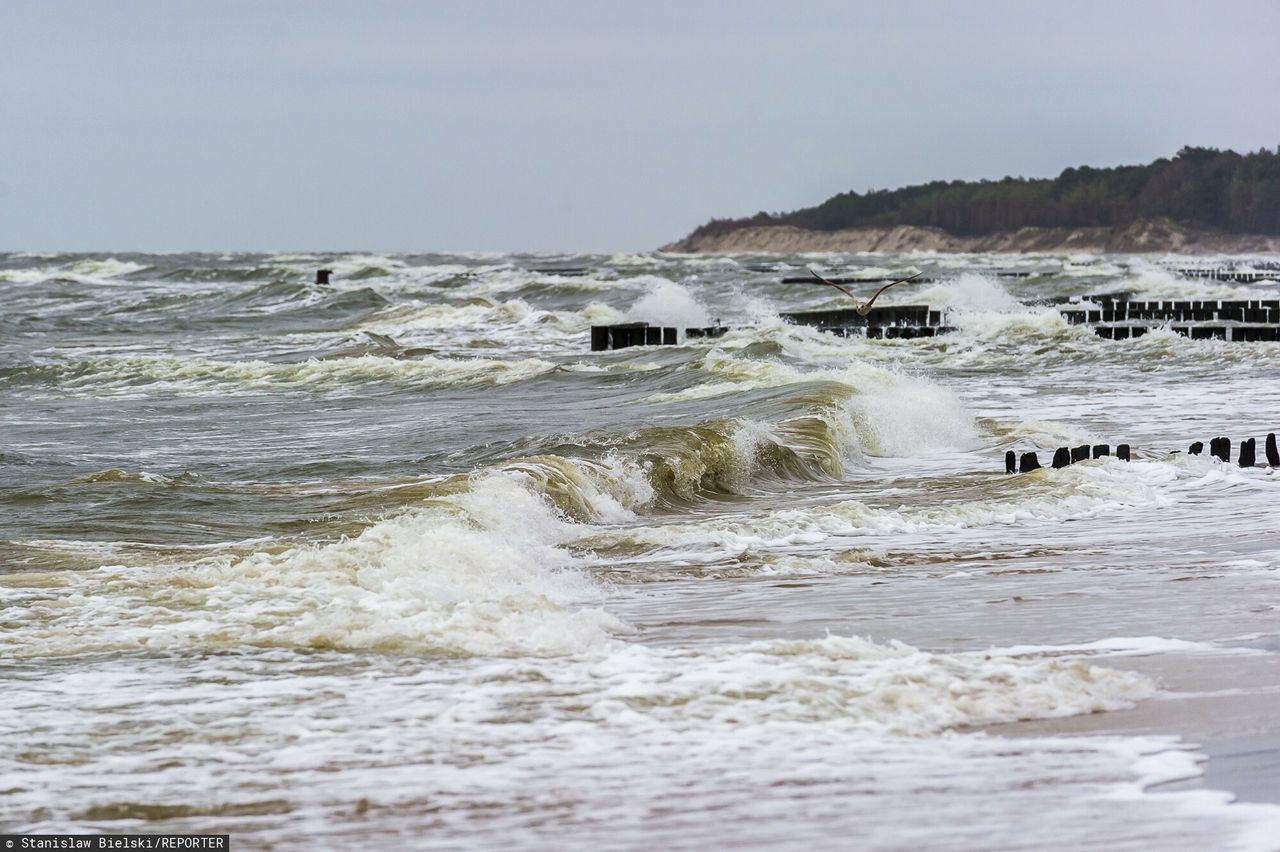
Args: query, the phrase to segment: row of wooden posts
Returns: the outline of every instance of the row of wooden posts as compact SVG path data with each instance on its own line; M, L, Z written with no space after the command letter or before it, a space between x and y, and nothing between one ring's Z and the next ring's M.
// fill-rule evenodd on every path
M1078 462L1111 455L1109 444L1093 445L1084 444L1076 447L1061 447L1055 451L1051 466L1055 469L1063 468ZM1011 449L1005 453L1005 469L1008 474L1029 472L1042 468L1036 451L1023 452L1020 456ZM1214 437L1209 442L1209 454L1225 463L1231 462L1232 440L1227 437ZM1250 438L1240 443L1237 464L1244 469L1257 466L1256 449L1256 439ZM1264 448L1266 462L1269 467L1280 467L1280 452L1275 433L1270 433L1265 437ZM1123 461L1130 461L1130 445L1121 444L1116 447L1115 457ZM1188 449L1189 455L1200 455L1204 452L1205 444L1196 440Z
M1230 438L1221 436L1211 439L1208 454L1224 462L1230 462L1232 442ZM1238 461L1239 467L1254 467L1256 463L1256 439L1250 438L1240 442ZM1277 441L1274 433L1269 433L1265 438L1264 449L1267 465L1271 467L1280 467L1280 452L1277 447ZM1190 445L1188 453L1192 455L1201 455L1204 450L1203 442L1198 441Z
M1245 271L1217 268L1170 268L1169 271L1183 277L1242 283L1255 283L1266 280L1277 280L1280 276L1275 270L1274 266L1267 271Z
M591 351L603 351L621 349L636 346L677 345L680 328L674 327L664 327L652 326L644 322L630 323L591 327ZM722 325L700 328L684 328L685 338L718 338L730 330Z
M835 327L894 326L924 327L929 326L938 327L942 325L944 317L942 311L932 310L926 305L896 305L890 306L873 307L863 315L854 309L819 310L781 313L780 318L791 324L819 327L826 330Z
M1111 322L1163 320L1181 322L1203 322L1280 323L1280 300L1213 300L1098 301L1100 308L1094 309L1072 306L1059 309L1065 319L1072 324Z
M678 341L678 328L650 326L646 323L628 323L608 326L591 326L591 351L601 351L647 345L675 345ZM1280 342L1280 324L1221 325L1213 324L1169 324L1168 331L1196 340L1220 340L1232 342ZM933 337L953 332L955 327L943 325L816 325L819 331L841 337L863 337L867 339L909 339ZM1159 326L1147 325L1093 325L1092 331L1100 337L1111 340L1121 340L1141 337ZM684 328L686 338L716 338L729 332L729 327L714 326L703 328Z
M1110 446L1105 444L1093 445L1084 444L1076 447L1061 447L1055 451L1051 466L1055 469L1063 468L1075 463L1093 458L1111 456ZM1011 449L1005 453L1006 473L1025 473L1042 468L1036 451L1023 452L1020 457ZM1120 443L1116 448L1115 457L1122 461L1130 461L1130 445Z
M1132 300L1130 292L1072 297L1068 300L1052 300L1069 323L1089 324L1100 337L1117 340L1140 337L1163 321L1173 332L1194 339L1217 339L1237 342L1280 341L1280 300ZM873 339L909 339L938 336L955 330L944 324L945 314L926 305L892 305L872 308L864 315L853 309L816 310L781 313L781 319L792 324L809 326L837 336L858 336ZM646 323L629 323L591 327L592 351L600 351L644 345L672 345L678 342L678 328L650 326ZM712 327L684 329L686 338L718 337L729 330L718 324ZM1099 307L1083 307L1081 303L1092 303Z
M674 345L678 342L679 328L650 326L646 323L628 323L605 326L591 326L591 351L604 351L628 348L635 346ZM864 337L868 339L911 339L936 336L955 330L946 326L844 326L819 327L819 331L842 337ZM717 338L728 332L729 328L720 325L702 328L684 328L685 338Z
M1269 342L1280 341L1280 325L1186 325L1172 324L1167 329L1176 334L1196 340L1207 340L1214 339L1235 342ZM1121 325L1099 325L1092 328L1096 335L1105 339L1120 340L1140 337L1159 326Z

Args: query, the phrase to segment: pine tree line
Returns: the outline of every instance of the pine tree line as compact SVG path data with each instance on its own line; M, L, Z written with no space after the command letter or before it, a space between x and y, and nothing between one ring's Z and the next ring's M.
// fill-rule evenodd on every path
M940 181L894 190L841 193L814 207L783 214L761 212L750 218L713 220L695 231L693 236L722 234L749 225L786 225L826 231L855 227L906 225L937 227L957 236L979 236L1026 227L1060 227L1125 226L1138 220L1167 218L1179 223L1237 233L1280 235L1280 149L1245 154L1205 147L1183 147L1173 159L1161 158L1147 165L1108 168L1070 167L1053 179L1006 178L996 181Z

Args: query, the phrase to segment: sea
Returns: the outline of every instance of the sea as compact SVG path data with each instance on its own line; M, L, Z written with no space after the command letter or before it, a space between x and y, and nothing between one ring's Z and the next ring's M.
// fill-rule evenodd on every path
M1177 258L1076 255L818 254L6 254L0 255L0 829L13 832L230 833L234 849L1280 850L1280 471L1188 454L1192 441L1259 439L1280 428L1280 343L1188 339L1165 329L1117 342L1065 321L1053 299L1123 291L1145 299L1277 298L1275 281L1245 285L1181 275ZM923 273L877 303L930 305L954 332L921 340L845 339L783 321L786 311L852 306L827 286L781 281L807 272L869 278ZM632 321L684 328L727 326L724 336L593 353L590 326ZM1131 461L1108 456L1052 470L1054 448L1129 443ZM1039 450L1043 470L1006 475L1004 454Z

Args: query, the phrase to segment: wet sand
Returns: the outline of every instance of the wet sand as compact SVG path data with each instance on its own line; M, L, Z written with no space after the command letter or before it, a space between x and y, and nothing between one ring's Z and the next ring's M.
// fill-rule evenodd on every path
M1280 656L1246 652L1276 646L1277 637L1242 643L1239 654L1197 656L1159 656L1107 661L1110 668L1129 668L1155 678L1165 688L1157 697L1140 702L1131 709L1051 720L1037 720L989 727L989 733L1006 736L1080 735L1179 735L1187 746L1196 748L1205 758L1202 776L1162 786L1158 789L1208 789L1229 791L1238 802L1280 803L1280 715L1276 712L1280 698Z

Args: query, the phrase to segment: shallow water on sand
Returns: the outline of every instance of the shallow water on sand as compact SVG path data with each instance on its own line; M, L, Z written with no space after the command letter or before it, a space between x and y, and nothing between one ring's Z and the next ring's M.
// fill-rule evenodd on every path
M488 846L1121 849L1280 848L1280 805L1231 803L1197 742L1236 734L1276 742L1266 703L1280 688L1278 473L1175 454L1195 439L1260 437L1280 426L1280 344L1192 341L1161 330L1132 341L1104 341L1043 303L1052 297L1125 290L1146 298L1275 298L1276 287L1181 279L1151 259L1053 256L11 255L0 264L0 824L11 831L229 831L243 847ZM911 341L838 339L779 321L779 312L844 304L827 288L778 282L809 265L871 277L921 269L930 280L890 290L887 301L945 310L954 335ZM590 354L589 325L625 321L735 328L722 339ZM1128 441L1135 456L1005 477L1004 451ZM331 285L309 283L320 266L335 270Z

